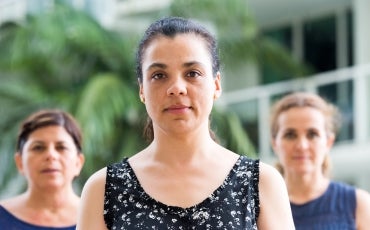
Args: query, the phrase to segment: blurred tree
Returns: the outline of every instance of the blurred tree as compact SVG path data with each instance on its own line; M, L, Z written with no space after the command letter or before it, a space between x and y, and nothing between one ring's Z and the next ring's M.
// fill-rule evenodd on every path
M14 166L13 159L15 139L19 122L30 113L42 108L61 108L73 114L81 124L84 137L83 150L86 156L86 163L80 176L76 182L77 189L81 189L87 178L95 171L112 162L119 161L122 157L131 155L146 145L141 133L143 122L146 118L145 107L139 102L137 86L134 70L134 53L138 37L132 34L120 34L104 29L85 13L73 9L65 5L57 4L53 9L27 18L25 22L19 25L10 25L3 28L0 35L0 129L3 133L0 137L0 196L10 195L19 192L24 186L24 182L18 174ZM248 12L244 1L240 0L179 0L173 2L170 8L160 12L155 17L170 15L199 17L204 20L212 21L217 27L221 50L228 50L229 55L222 56L229 68L233 68L233 62L241 62L245 58L258 59L258 55L271 52L275 55L277 49L269 49L268 45L264 46L263 39L258 37L255 25ZM211 124L222 144L236 152L255 157L255 151L237 116L229 111L225 112L214 108ZM286 64L296 70L296 64L286 57Z
M0 40L0 129L2 133L0 140L0 177L1 189L0 194L5 193L13 194L23 188L23 181L15 178L19 178L13 162L14 147L17 130L21 120L34 111L43 108L60 108L72 113L80 123L84 134L84 144L83 149L86 156L86 163L81 175L77 181L76 186L80 189L87 177L100 168L113 161L117 161L125 155L132 154L144 145L138 128L141 124L140 115L144 109L139 102L133 64L133 49L137 39L132 36L122 36L104 29L85 13L73 9L65 5L57 4L52 10L33 16L29 16L25 22L19 25L12 25L2 28Z
M203 22L208 24L215 29L221 52L222 61L225 69L232 69L237 66L244 65L248 62L252 62L259 66L267 64L274 70L281 72L294 78L303 76L310 71L307 66L294 59L289 51L283 46L267 36L263 36L256 23L249 9L247 0L175 0L170 7L168 12L163 11L164 15L168 14L178 16L195 18Z

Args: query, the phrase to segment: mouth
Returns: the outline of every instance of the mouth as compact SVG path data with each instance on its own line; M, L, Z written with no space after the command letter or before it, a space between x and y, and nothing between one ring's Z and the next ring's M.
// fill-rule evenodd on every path
M294 160L302 161L309 160L309 157L305 156L297 156L293 158L295 159Z
M60 171L58 169L48 168L49 169L45 169L41 170L41 173L55 173Z
M182 113L192 109L192 107L184 105L172 105L174 106L170 106L164 109L165 112L178 113Z

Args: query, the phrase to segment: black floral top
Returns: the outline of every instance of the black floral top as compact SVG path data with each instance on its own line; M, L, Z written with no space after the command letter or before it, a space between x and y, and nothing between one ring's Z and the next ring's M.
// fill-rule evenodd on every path
M174 230L197 229L246 229L250 230L257 229L257 220L259 213L259 194L258 190L259 174L259 160L253 160L241 155L227 177L221 185L206 199L202 202L192 207L184 208L166 205L151 198L142 188L133 170L129 164L126 157L122 162L113 164L107 167L107 174L105 187L104 210L104 218L108 229L118 230L119 229L169 229Z

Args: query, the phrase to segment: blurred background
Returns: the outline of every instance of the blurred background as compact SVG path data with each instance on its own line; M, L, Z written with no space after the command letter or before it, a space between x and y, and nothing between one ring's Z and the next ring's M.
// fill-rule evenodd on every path
M0 198L8 197L18 193L24 189L24 179L18 174L13 160L14 150L19 124L28 114L42 108L60 108L72 113L80 123L84 137L83 151L86 156L86 162L82 172L75 182L76 191L80 191L87 178L95 171L126 156L132 155L147 144L142 136L142 128L146 118L145 109L139 100L137 83L134 68L135 49L139 39L146 27L155 20L167 15L191 17L201 22L216 35L219 42L222 67L223 94L216 104L212 116L212 127L222 144L236 152L274 164L275 158L269 143L269 109L275 100L292 91L308 91L318 93L339 107L343 116L343 123L331 155L333 162L333 177L370 191L370 28L367 24L370 20L370 0L279 0L64 0L0 0Z

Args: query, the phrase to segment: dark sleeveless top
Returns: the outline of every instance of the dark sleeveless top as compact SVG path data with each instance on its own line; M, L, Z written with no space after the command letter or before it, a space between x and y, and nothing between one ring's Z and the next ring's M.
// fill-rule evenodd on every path
M19 219L6 210L3 206L0 205L0 229L3 230L75 230L76 226L75 225L67 227L47 227L36 225L31 224L23 221Z
M200 203L188 208L183 208L166 205L153 199L144 191L126 158L122 162L113 164L107 167L107 172L105 188L104 207L104 218L108 229L171 229L175 230L194 229L246 229L250 230L257 229L257 220L259 213L259 195L258 191L259 173L259 160L253 160L244 156L240 156L225 180L210 196Z
M335 182L331 182L328 188L324 194L316 199L301 205L298 205L291 203L292 212L296 230L355 230L356 228L355 214L356 208L356 195L354 187L343 183Z

